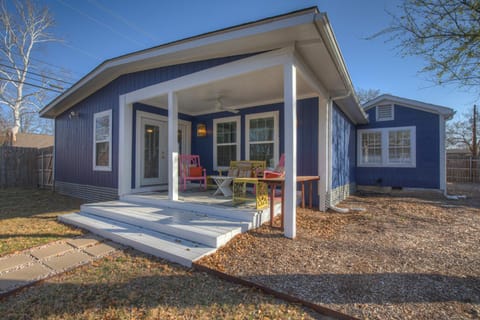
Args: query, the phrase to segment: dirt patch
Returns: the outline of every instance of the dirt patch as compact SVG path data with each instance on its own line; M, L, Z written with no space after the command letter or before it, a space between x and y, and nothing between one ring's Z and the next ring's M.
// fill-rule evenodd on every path
M239 276L338 311L362 318L377 319L478 319L480 314L480 193L471 190L469 198L457 201L447 200L439 194L413 192L390 195L364 194L353 196L342 203L343 207L365 207L367 211L344 214L334 213L322 213L309 210L299 210L297 220L297 237L294 241L284 238L281 231L265 226L237 237L213 255L202 259L201 263L232 275ZM458 192L451 187L450 193Z

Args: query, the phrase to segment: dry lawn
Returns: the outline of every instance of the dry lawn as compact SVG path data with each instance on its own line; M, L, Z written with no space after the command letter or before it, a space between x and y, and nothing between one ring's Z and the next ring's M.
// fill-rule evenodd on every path
M33 189L8 188L0 190L0 256L10 253L33 247L64 238L68 238L82 234L81 230L72 228L57 222L57 216L63 214L78 211L81 203L81 200L57 194L47 190Z
M461 186L456 191L469 194L469 199L456 201L448 200L439 195L416 192L412 194L400 193L393 195L366 194L353 196L341 204L345 207L365 207L367 212L354 212L346 214L316 212L308 210L299 210L297 218L297 237L294 241L284 238L279 230L265 226L237 237L214 255L204 258L200 263L227 273L260 283L347 314L366 319L480 319L480 186Z
M132 249L94 262L92 266L85 266L48 280L41 284L24 290L20 293L0 301L0 314L2 319L316 319L319 315L296 305L287 303L249 288L223 281L207 274L186 269L159 259L144 255Z

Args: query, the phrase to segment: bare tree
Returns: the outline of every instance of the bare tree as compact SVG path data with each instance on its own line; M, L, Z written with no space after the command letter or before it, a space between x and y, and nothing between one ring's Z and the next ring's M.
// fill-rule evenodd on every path
M393 18L393 24L370 38L387 35L392 42L399 43L398 47L403 55L421 56L428 62L422 71L435 75L434 81L439 84L452 83L477 91L480 84L480 1L476 0L405 0L399 7L401 15L390 14Z
M472 157L478 157L480 152L479 148L480 144L480 120L478 116L478 111L476 105L474 105L471 113L465 114L462 120L456 121L447 125L446 131L447 143L447 147L454 148L454 147L461 148L466 148L471 153Z
M29 0L24 1L16 0L8 3L1 1L0 32L0 104L11 111L12 119L10 130L14 140L18 131L25 131L22 127L22 117L25 118L39 110L50 88L47 87L49 80L40 73L35 73L36 78L32 77L32 54L37 47L43 43L57 40L47 31L53 24L53 20L47 8L39 9Z
M362 105L369 101L374 99L379 96L380 96L381 92L379 89L367 89L357 88L356 90L356 94L359 100L359 101Z

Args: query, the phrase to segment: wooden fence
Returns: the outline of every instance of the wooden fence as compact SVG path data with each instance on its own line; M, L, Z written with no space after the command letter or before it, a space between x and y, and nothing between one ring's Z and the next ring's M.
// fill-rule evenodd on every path
M53 186L52 166L53 164L53 148L42 149L6 146L0 146L0 188L15 187L49 187Z
M447 182L474 183L480 183L480 158L473 158L470 156L465 156L461 157L457 156L447 156Z

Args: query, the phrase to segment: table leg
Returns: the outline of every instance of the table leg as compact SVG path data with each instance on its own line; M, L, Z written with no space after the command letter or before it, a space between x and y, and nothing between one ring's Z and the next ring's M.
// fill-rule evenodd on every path
M274 213L274 209L275 205L274 201L275 197L275 192L276 186L275 184L271 184L270 203L270 226L273 227Z

